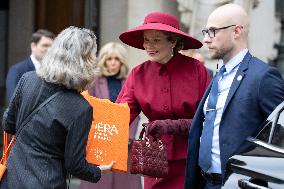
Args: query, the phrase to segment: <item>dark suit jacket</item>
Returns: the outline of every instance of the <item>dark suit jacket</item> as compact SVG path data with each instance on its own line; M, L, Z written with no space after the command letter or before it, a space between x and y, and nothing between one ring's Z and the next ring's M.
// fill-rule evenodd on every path
M7 164L7 171L2 179L0 183L0 189L62 189L66 188L66 176L67 172L79 178L92 182L97 182L100 178L100 169L94 165L90 164L86 161L86 143L92 120L92 109L86 100L77 92L73 90L68 90L61 86L49 83L44 84L41 93L41 86L42 80L39 79L34 71L23 75L18 84L14 95L8 108L3 117L3 126L4 130L11 134L17 133L20 129L21 124L24 120L32 111L35 108L51 95L58 91L62 90L63 94L58 95L38 111L22 130L15 143L9 156Z
M228 96L226 100L224 109L220 124L219 133L221 168L223 179L226 164L229 157L242 151L244 146L242 145L248 136L255 136L260 131L261 125L276 106L284 100L284 83L280 74L275 68L271 67L260 60L254 57L248 52L241 63L231 86ZM193 189L202 188L201 186L203 181L198 164L200 137L202 132L204 119L203 106L211 88L212 83L208 88L200 103L196 113L194 117L189 135L189 143L186 169L185 188L188 189Z
M35 70L34 64L33 63L30 57L21 62L11 66L8 72L6 79L6 101L8 104L13 94L17 84L20 79L24 73Z

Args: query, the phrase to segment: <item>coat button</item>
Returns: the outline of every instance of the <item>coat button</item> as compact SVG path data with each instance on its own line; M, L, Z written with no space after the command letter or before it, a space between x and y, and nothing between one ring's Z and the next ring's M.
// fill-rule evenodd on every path
M168 110L169 109L168 105L165 105L163 106L164 110Z
M161 89L161 92L167 93L169 91L168 88L165 88Z
M166 70L165 69L162 73L163 76L168 76L168 71Z

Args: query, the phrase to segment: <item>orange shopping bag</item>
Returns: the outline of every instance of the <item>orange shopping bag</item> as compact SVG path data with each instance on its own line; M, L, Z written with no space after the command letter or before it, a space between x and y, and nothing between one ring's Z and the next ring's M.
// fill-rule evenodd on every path
M113 160L116 162L113 167L112 170L116 172L127 172L128 145L129 132L130 110L127 104L121 104L113 103L107 99L100 99L89 95L87 91L81 93L93 108L93 119L91 128L89 133L86 150L86 158L88 162L99 165L105 164L109 164Z

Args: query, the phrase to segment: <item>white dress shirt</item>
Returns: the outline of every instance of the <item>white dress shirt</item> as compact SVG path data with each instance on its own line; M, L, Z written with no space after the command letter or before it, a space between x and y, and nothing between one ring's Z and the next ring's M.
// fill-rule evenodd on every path
M39 61L32 55L30 55L30 57L35 67L35 70L37 70L40 66L41 65Z
M211 154L212 160L211 168L207 172L214 173L221 173L220 151L219 144L219 128L222 116L223 111L228 94L234 78L241 62L248 51L248 49L245 49L240 52L228 62L225 64L226 72L222 75L224 76L220 78L218 82L218 97L216 107L216 117L214 123L214 128L212 142ZM208 100L208 96L203 107L204 114L205 116L205 111L207 106Z

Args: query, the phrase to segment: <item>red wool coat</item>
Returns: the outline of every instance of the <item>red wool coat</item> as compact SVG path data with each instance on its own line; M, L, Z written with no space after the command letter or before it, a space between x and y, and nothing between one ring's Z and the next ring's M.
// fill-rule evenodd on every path
M129 75L117 99L117 102L127 102L131 111L131 122L140 114L141 110L150 121L168 119L178 119L182 118L187 119L192 119L199 103L210 81L210 77L207 72L206 68L196 60L177 53L167 64L162 64L155 62L147 61L134 68ZM187 136L163 135L162 138L163 143L167 146L167 154L168 160L176 160L185 159L187 154Z

